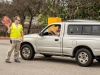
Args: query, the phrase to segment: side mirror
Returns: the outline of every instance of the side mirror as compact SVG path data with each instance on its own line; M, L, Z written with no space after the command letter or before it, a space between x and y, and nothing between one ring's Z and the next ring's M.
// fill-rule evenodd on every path
M42 33L39 33L40 36L42 36Z

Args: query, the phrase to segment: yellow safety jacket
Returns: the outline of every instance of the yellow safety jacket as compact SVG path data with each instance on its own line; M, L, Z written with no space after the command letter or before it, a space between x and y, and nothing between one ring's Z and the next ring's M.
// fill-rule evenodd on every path
M12 23L11 27L10 28L10 38L13 39L21 39L22 35L23 28L21 24L18 24L18 29L15 24L16 23Z

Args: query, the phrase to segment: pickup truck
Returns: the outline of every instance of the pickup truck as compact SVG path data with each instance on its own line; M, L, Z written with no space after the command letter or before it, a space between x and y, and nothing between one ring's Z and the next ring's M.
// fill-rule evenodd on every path
M20 50L21 57L25 60L32 60L34 57L34 55L39 53L40 54L44 55L45 57L58 56L64 56L68 57L75 58L76 61L78 65L85 67L90 66L93 62L94 58L95 59L99 62L100 62L100 22L96 21L88 20L69 20L65 22L61 22L53 23L51 24L46 26L42 31L36 34L29 34L24 36L24 42L21 43ZM59 36L53 35L49 32L49 29L57 25L60 25L61 29L60 27L60 34Z

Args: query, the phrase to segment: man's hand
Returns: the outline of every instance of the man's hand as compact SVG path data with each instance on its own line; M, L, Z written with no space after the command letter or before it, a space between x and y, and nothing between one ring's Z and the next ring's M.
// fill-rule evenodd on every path
M22 37L21 42L25 41L24 40L23 35L24 37L23 30L22 32Z
M51 28L50 29L51 31L55 31Z
M10 33L10 28L9 26L7 32Z
M53 35L55 35L54 31L51 27L50 29L50 33Z
M24 41L22 38L21 43Z
M51 28L50 29L50 33L53 35L59 36L58 32Z

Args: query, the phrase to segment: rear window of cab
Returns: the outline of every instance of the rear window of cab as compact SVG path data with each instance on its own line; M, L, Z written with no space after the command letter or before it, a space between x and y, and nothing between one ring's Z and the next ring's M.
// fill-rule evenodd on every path
M68 27L67 31L68 29L67 34L72 35L82 35L80 34L85 35L100 35L100 26L98 25L68 25Z

